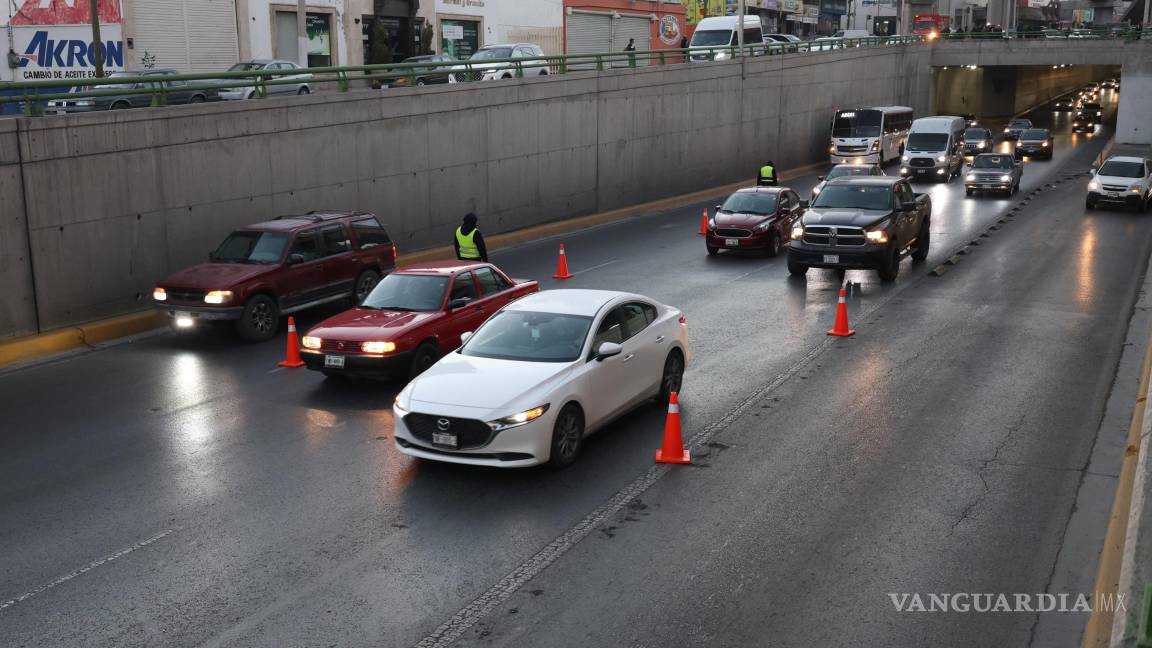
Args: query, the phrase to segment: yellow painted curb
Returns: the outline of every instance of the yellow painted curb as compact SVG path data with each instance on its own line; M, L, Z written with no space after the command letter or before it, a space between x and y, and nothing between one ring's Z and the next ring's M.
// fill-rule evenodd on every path
M140 333L163 326L165 321L158 311L148 310L92 322L0 343L0 367L36 359ZM576 231L597 225L621 221L654 210L664 209L720 196L755 183L754 179L599 213L530 227L489 237L487 242L490 249L495 250L550 236ZM443 246L400 255L396 267L427 261L454 257L454 247ZM781 174L782 181L795 178L828 164L816 163Z

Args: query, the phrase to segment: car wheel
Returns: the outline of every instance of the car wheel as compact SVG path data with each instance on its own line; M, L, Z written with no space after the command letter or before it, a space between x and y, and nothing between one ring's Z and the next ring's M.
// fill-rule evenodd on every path
M801 277L806 275L809 268L807 265L794 261L789 254L789 256L787 264L789 273L793 276Z
M117 110L126 109L130 108L130 104L126 102L115 102L110 106L110 110Z
M205 97L201 95L195 95L190 99L189 103L196 104L205 102Z
M673 350L667 356L661 377L660 386L656 399L658 403L668 403L672 392L680 392L683 381L683 375L685 368L683 355L677 350Z
M930 246L930 223L926 219L923 223L917 236L916 245L912 252L911 256L914 261L924 261L928 257Z
M423 78L419 78L418 80L417 78L416 86L421 87L425 86L426 82Z
M301 95L301 96L310 94L310 89L306 86L304 86L299 88L297 95Z
M354 284L354 289L352 297L356 306L360 305L380 281L380 274L376 271L372 269L366 269L359 274Z
M970 197L973 196L973 190L971 189L965 188L965 193L966 197Z
M719 252L719 248L706 244L707 249L709 256L716 256Z
M438 349L433 344L425 342L418 347L414 353L409 372L409 377L413 378L417 377L436 363L440 356Z
M241 338L250 342L259 342L268 340L277 333L279 321L279 313L275 302L268 295L257 295L249 300L245 306L241 317L236 323L236 329Z
M500 78L505 79L509 79L513 78L511 74L510 73L506 73Z
M778 233L773 232L771 235L768 250L768 256L773 257L777 257L780 253L782 249L781 238Z
M884 282L889 282L894 281L898 278L900 258L899 250L894 246L887 258L883 261L878 269L879 278Z
M552 437L549 465L554 468L566 468L574 463L581 449L584 435L584 418L581 409L573 403L569 403L562 408L555 421Z

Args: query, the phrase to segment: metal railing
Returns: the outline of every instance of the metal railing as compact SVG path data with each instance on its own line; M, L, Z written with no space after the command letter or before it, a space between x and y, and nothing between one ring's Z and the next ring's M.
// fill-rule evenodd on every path
M1073 29L1059 30L1053 29L1021 31L986 31L941 33L936 36L925 39L932 40L938 39L947 41L962 40L990 40L1013 39L1048 40L1115 40L1132 41L1149 38L1149 33L1136 28L1129 30L1117 30L1109 28L1094 29Z
M520 78L536 74L564 74L569 72L707 61L718 61L865 47L903 46L935 40L922 35L855 38L818 38L810 41L761 43L747 45L628 51L518 58L363 65L332 67L162 75L121 76L72 80L49 80L0 82L0 104L22 104L26 115L38 116L44 114L45 102L150 95L152 107L168 105L168 95L176 92L215 91L240 89L255 98L267 98L270 86L331 84L339 92L349 91L354 82L367 82L378 86L415 85L416 80L457 83L496 78ZM982 38L1045 38L1041 32L997 33L941 34L943 41ZM188 83L177 88L167 87L173 81ZM1123 38L1133 40L1130 32Z

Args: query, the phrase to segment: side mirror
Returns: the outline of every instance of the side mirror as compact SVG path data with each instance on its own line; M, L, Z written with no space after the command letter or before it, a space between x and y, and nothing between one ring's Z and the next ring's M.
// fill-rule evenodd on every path
M915 201L907 201L902 203L900 208L902 212L906 212L915 211L917 206Z
M718 212L718 211L722 209L722 205L715 205L714 210Z
M448 305L449 310L454 310L465 307L471 302L471 298L465 297L462 297L451 300Z
M461 334L460 338L461 342L461 346L467 343L467 342L473 335L473 331L466 331Z
M294 265L302 263L305 261L304 255L299 253L293 253L288 256L288 265Z
M818 181L823 181L825 180L825 176L823 175L818 175L817 177Z
M622 352L622 346L619 344L611 342L603 342L596 352L596 360L601 361L607 358L618 355Z
M1088 173L1093 176L1097 174L1099 168L1095 167L1091 167Z
M810 205L810 204L809 200L805 200L801 199L799 202L799 205L801 209L808 209Z

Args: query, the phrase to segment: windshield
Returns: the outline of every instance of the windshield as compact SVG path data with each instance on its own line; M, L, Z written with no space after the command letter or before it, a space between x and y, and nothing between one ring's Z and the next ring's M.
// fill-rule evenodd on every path
M288 238L288 234L283 232L237 231L229 235L213 254L212 259L219 262L258 263L278 263L282 257Z
M534 362L571 362L580 357L592 319L584 316L522 311L500 311L479 328L460 351L467 356Z
M1011 128L1026 129L1032 127L1032 123L1027 120L1013 120L1009 122L1008 127Z
M909 150L924 151L942 151L947 149L949 138L948 134L944 133L912 133L909 136L906 148Z
M694 33L689 46L696 47L723 46L731 45L733 30L710 30L702 31L698 30Z
M974 160L972 168L981 169L1011 169L1013 165L1013 161L1011 157L1006 155L998 155L994 156L979 156Z
M481 49L477 51L471 56L471 60L500 59L512 58L512 49L509 47L494 47Z
M1098 175L1103 176L1134 178L1139 178L1144 176L1144 164L1140 162L1130 162L1108 161L1099 170Z
M1048 131L1041 129L1032 129L1024 131L1021 135L1021 139L1026 140L1045 140L1048 136Z
M228 69L229 72L244 71L249 71L260 70L264 68L264 64L252 62L245 63L237 63Z
M850 165L837 165L828 172L826 179L832 179L837 177L852 176L866 176L872 174L872 167L868 166Z
M777 200L776 194L766 193L743 192L731 195L723 204L720 211L738 213L748 213L760 215L769 215L775 212Z
M964 139L967 141L971 141L975 142L990 139L990 135L988 131L984 129L967 129L964 134Z
M891 210L891 187L884 186L843 185L831 184L819 193L812 207L879 210Z
M880 137L883 113L876 110L858 110L841 112L836 115L833 125L832 136L840 138Z
M426 312L439 310L442 305L449 278L441 275L413 275L392 273L381 280L361 304L362 308L385 310Z

